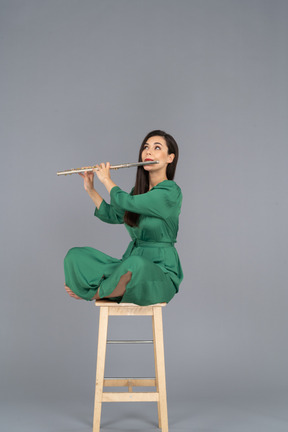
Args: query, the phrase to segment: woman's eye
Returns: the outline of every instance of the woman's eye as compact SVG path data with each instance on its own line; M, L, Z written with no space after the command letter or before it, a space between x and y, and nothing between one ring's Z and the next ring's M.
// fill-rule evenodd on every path
M143 148L143 150L145 150L149 148L149 146L148 145L144 145ZM156 145L154 148L155 149L160 149L161 151L161 146Z

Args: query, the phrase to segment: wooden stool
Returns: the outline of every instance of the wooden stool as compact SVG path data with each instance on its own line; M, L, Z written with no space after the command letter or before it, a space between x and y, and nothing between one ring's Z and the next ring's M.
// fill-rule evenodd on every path
M93 432L99 432L101 415L102 402L157 402L158 406L158 415L159 427L164 432L168 432L168 421L165 370L162 313L162 308L167 303L161 303L149 306L140 306L128 303L118 303L103 299L95 302L96 306L100 306L98 346L97 357L95 397L93 428ZM139 379L133 378L104 378L106 347L107 343L154 343L155 371L155 378L143 378ZM153 336L153 341L107 341L108 319L109 316L152 316ZM133 392L133 386L153 386L157 388L155 392ZM103 387L128 387L128 392L103 392Z

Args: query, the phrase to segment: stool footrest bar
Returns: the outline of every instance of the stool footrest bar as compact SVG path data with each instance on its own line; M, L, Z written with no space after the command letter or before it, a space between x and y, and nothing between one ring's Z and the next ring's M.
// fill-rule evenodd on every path
M153 344L153 340L107 340L107 344Z
M156 385L156 379L154 378L104 378L104 387L138 387L155 387Z
M155 402L159 401L159 393L154 392L150 393L149 392L145 393L130 393L126 392L120 393L109 393L104 392L102 395L102 402L150 402Z

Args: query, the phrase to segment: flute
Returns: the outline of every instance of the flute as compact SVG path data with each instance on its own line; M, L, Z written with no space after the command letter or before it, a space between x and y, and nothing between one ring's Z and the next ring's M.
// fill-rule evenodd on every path
M116 165L110 166L110 169L114 169L116 170L122 168L126 168L142 166L155 164L159 164L159 161L147 161L147 162L127 163ZM95 170L99 170L98 169L95 164L94 166L90 166L86 168L79 168L63 171L61 171L57 172L57 175L70 175L75 173L90 172Z

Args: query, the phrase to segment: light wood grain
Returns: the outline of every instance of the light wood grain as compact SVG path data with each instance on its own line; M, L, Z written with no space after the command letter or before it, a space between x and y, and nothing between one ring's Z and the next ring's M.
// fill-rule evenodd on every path
M100 432L100 424L102 404L102 399L104 379L105 362L106 354L106 345L108 325L108 307L100 307L99 324L98 341L97 360L96 375L95 394L94 413L93 428L93 432Z
M144 306L140 306L128 303L120 303L120 304L103 299L95 301L95 305L100 307L99 324L99 328L96 375L93 432L100 432L100 426L102 402L157 402L158 408L158 416L159 428L162 428L162 432L168 432L168 419L165 368L163 331L162 309L167 303L160 303L156 305ZM104 378L108 324L109 316L151 316L152 320L154 351L155 369L155 378ZM127 387L128 392L103 392L103 387ZM156 391L150 392L134 392L132 387L156 387Z
M103 395L102 401L105 402L156 402L159 400L159 396L157 393L153 392L149 393L150 392L144 393L132 393L128 392L118 393L113 392L113 393L104 392Z

